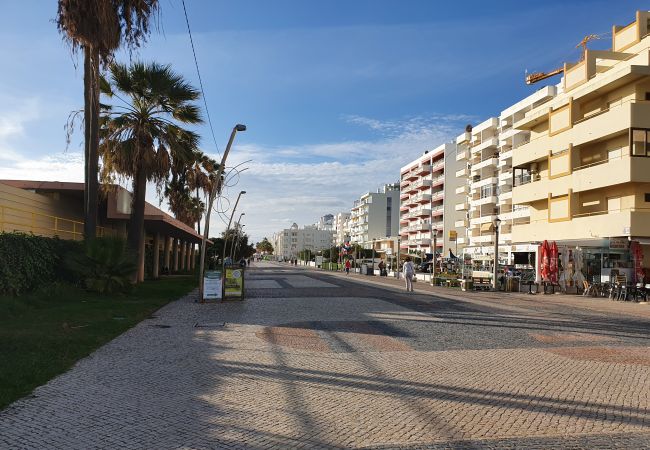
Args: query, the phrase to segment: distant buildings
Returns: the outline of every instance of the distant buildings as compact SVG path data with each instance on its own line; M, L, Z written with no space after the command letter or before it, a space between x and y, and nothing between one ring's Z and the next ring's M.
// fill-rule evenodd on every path
M369 192L362 195L359 199L355 201L351 210L350 221L350 242L360 244L365 248L371 248L372 240L388 237L397 236L399 233L399 213L400 195L399 184L386 184L375 192Z
M306 226L301 229L295 222L290 228L279 231L273 235L273 239L274 255L280 259L290 259L298 257L301 251L308 250L314 253L332 247L334 243L334 233L330 230L323 230L314 225Z

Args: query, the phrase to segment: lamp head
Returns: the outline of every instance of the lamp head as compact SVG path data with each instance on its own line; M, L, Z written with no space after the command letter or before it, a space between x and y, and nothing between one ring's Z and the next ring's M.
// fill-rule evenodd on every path
M247 128L246 125L242 124L238 124L234 126L235 130L239 132L246 131Z
M497 228L500 224L501 222L501 218L500 220L497 216L497 218L495 218L493 223Z
M246 191L240 191L240 195L245 194L246 194Z

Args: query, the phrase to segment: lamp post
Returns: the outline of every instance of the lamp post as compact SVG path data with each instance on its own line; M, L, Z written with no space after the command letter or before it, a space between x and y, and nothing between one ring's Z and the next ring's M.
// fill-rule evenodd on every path
M494 219L493 224L495 228L495 238L494 257L493 280L493 288L496 292L497 288L498 264L498 256L499 234L499 228L501 221L498 217Z
M231 248L232 253L231 256L231 260L234 260L234 257L237 256L237 253L239 249L243 235L243 228L245 225L236 226L240 224L238 222L234 229L237 231L236 241L233 244Z
M225 265L226 246L228 234L233 217L240 199L242 195L246 193L246 191L240 191L240 193L239 193L235 204L229 220L228 225L225 232L224 239L224 243L222 257L222 263Z
M433 252L432 256L431 273L431 285L432 287L435 283L435 277L437 249L437 235L438 231L437 228L434 228L433 233Z
M246 131L246 126L242 124L236 124L233 128L227 145L218 168L216 176L208 198L208 205L204 230L201 246L200 263L199 288L199 297L203 302L203 284L205 261L206 243L209 233L210 218L214 201L216 196L221 193L222 184L221 179L225 166L226 160L237 132Z
M375 273L375 244L376 240L374 237L372 240L372 273L373 277Z
M239 227L240 222L241 224L241 219L244 214L246 213L242 212L239 217L235 223L234 229L237 234L237 238L239 237L238 233L240 228ZM233 244L231 246L231 250L230 255L232 261L233 258L233 254L234 246L235 242L233 240ZM224 248L226 247L227 237L228 237L227 232L224 238Z

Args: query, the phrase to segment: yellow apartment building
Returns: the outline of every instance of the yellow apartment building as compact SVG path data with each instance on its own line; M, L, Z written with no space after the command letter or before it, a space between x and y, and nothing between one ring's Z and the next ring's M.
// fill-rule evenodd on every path
M586 50L582 61L564 65L564 76L558 93L553 99L531 110L513 124L514 128L530 131L530 141L514 149L512 204L529 206L530 218L529 223L513 225L512 242L557 241L558 245L579 250L583 257L583 273L597 281L607 281L614 273L625 274L630 282L635 280L635 265L650 269L650 35L650 12L637 12L635 21L624 27L614 26L612 30L612 49L607 51ZM643 256L630 252L630 245L642 248Z

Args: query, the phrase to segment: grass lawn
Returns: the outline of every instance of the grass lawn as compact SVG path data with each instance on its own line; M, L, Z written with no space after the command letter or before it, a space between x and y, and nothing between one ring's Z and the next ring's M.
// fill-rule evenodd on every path
M147 317L159 308L191 291L198 283L193 276L165 278L157 281L148 281L139 285L130 294L101 296L66 285L55 285L43 290L16 298L0 296L0 411L12 402L28 394L35 388L67 370L77 361Z

